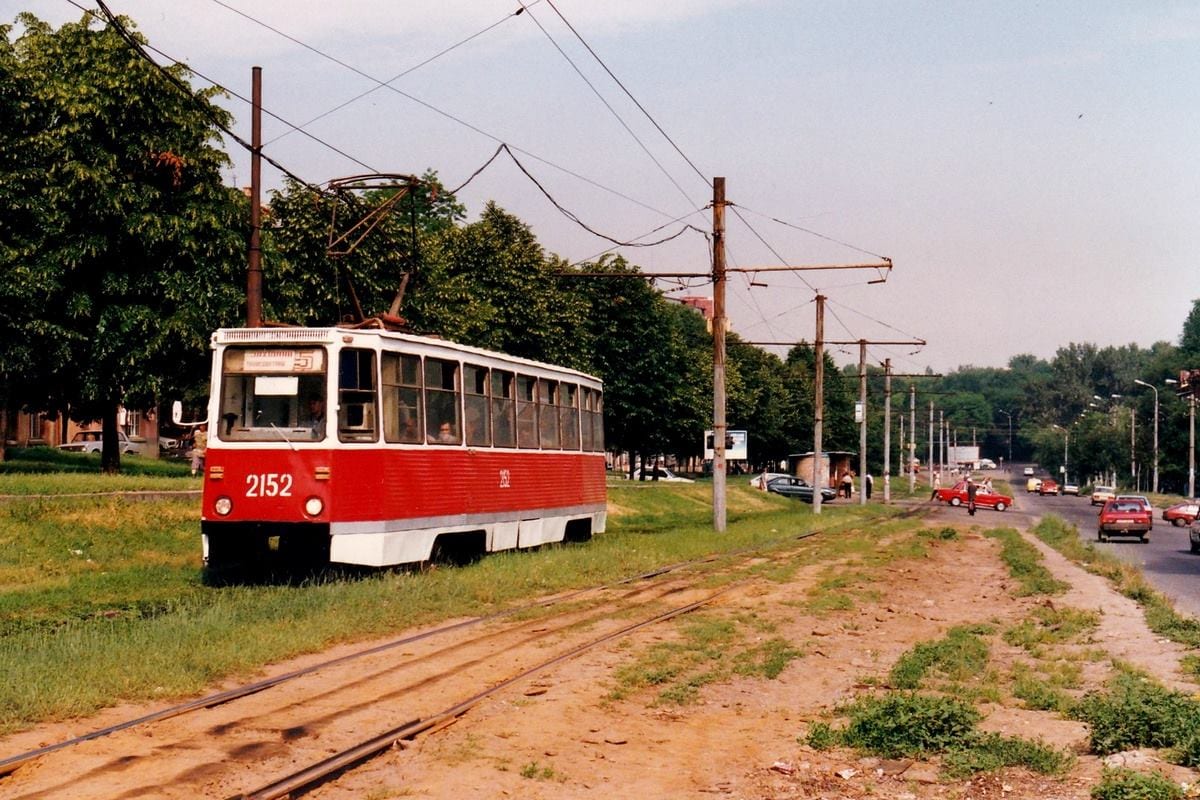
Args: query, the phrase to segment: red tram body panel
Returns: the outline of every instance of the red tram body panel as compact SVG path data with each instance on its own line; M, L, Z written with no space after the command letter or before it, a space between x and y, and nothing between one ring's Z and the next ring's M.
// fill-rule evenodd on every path
M369 329L229 329L214 334L213 392L208 419L214 423L207 451L202 512L205 555L208 564L296 539L327 547L329 561L377 566L429 560L439 544L455 543L485 552L535 546L604 531L606 503L601 382L582 373L429 338Z

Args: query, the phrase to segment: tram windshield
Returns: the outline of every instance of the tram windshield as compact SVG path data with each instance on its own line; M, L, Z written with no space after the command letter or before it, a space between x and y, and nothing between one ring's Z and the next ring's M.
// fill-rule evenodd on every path
M220 407L216 434L224 441L319 441L326 437L326 351L318 347L229 347L223 352Z

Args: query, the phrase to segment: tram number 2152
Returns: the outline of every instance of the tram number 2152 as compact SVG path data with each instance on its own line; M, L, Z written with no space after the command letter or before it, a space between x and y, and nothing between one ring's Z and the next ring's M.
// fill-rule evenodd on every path
M287 497L291 496L293 481L293 475L286 473L262 473L260 474L250 474L246 476L247 488L246 497Z

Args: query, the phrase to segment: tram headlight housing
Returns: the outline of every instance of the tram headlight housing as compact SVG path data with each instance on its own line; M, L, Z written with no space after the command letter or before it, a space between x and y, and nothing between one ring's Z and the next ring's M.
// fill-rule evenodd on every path
M322 500L318 497L312 496L305 501L304 508L305 512L310 516L314 517L318 516L322 513L324 505Z
M232 500L227 496L219 496L214 503L214 509L219 516L226 516L231 513L233 506Z

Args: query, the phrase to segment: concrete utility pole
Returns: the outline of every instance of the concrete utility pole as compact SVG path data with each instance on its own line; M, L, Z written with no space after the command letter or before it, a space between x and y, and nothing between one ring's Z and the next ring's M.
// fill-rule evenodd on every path
M261 78L262 68L255 65L252 69L252 114L250 227L247 281L247 304L246 313L247 327L254 328L262 326L262 300L263 296L261 260L261 132Z
M910 385L910 442L907 451L909 457L905 468L909 470L909 490L910 494L915 491L916 471L913 464L915 458L916 440L916 434L915 411L916 406L915 397L915 385Z
M815 356L814 375L814 456L811 482L813 489L813 514L821 514L822 491L826 481L820 480L822 469L824 382L823 348L824 342L824 308L825 296L819 294L815 296L816 312L814 351Z
M885 359L884 364L885 375L884 404L884 461L883 465L884 495L884 504L890 504L890 465L891 441L890 437L891 427L891 368L890 359ZM904 421L901 416L901 423Z
M928 467L931 473L930 478L931 485L933 481L934 463L934 407L932 398L929 402L929 410L928 433L927 443L928 447Z
M867 461L867 403L866 340L859 340L859 399L862 417L859 426L859 505L866 505L865 479L868 472Z
M726 442L725 349L725 308L726 272L724 242L725 230L725 177L713 177L713 299L714 397L713 420L714 446L713 469L713 529L718 533L726 531Z

